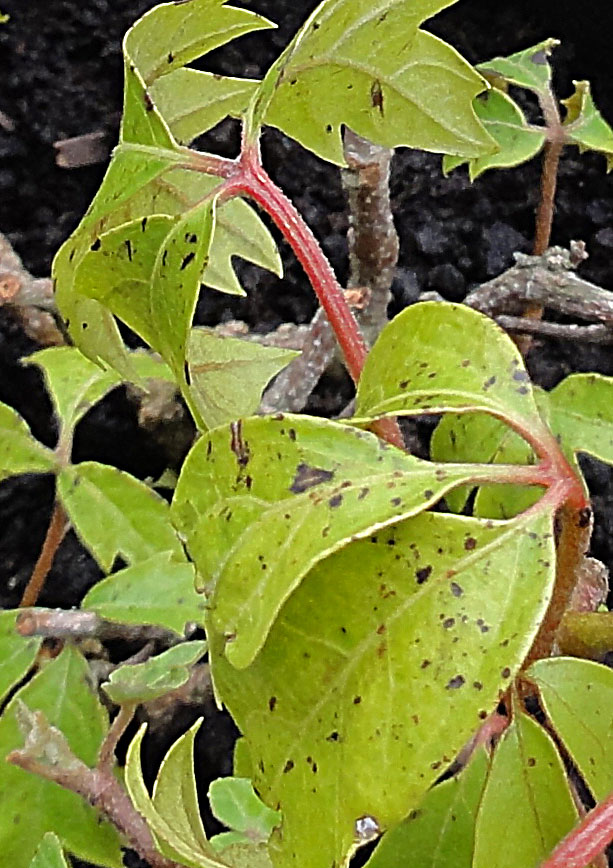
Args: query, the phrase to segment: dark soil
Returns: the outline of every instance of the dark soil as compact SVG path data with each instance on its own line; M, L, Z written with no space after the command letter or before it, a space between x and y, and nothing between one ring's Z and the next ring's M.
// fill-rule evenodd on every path
M56 167L53 143L59 139L102 130L110 149L116 140L121 106L121 36L138 15L154 4L145 0L3 0L2 11L11 14L10 24L0 27L1 68L0 109L13 122L12 130L0 125L0 226L35 276L48 276L53 255L80 219L103 177L104 164L69 170ZM510 266L514 250L530 251L539 173L537 160L519 169L487 174L471 186L462 170L443 179L439 157L403 150L395 158L391 188L402 250L394 286L394 312L416 299L420 291L435 289L448 299L460 302L471 288ZM512 0L506 7L483 0L463 0L428 22L428 29L453 43L472 62L508 53L555 35L564 41L554 56L558 92L568 96L572 79L591 79L596 102L605 117L613 122L609 36L613 29L613 7L609 0L593 0L588 19L574 0ZM604 174L604 158L567 151L561 165L553 242L565 245L572 239L584 239L591 256L580 272L587 279L613 290L613 181ZM262 142L266 165L312 226L342 280L347 277L345 203L338 172L273 131L267 131ZM52 494L48 480L21 478L0 484L0 605L16 606L46 531ZM200 299L199 321L211 323L234 316L265 332L285 321L307 322L316 305L300 269L282 244L286 275L281 281L253 267L242 268L248 298L236 300L211 291ZM160 448L137 426L132 406L120 391L94 410L81 425L77 442L78 459L92 458L121 467L142 478L159 476L165 461ZM36 348L9 313L0 311L0 399L19 409L42 440L52 445L54 434L49 405L35 370L19 366L19 359ZM262 73L315 5L314 0L259 0L241 3L281 23L278 30L248 36L208 57L206 69L252 77ZM611 349L549 341L535 342L528 361L534 380L549 389L571 371L595 371L613 375ZM101 574L70 533L60 550L41 601L42 605L73 606ZM613 487L610 469L591 459L585 462L598 516L592 551L610 567L613 563ZM205 759L214 776L229 771L230 728L211 722L218 730L217 749ZM228 122L208 136L205 145L230 156L237 152L237 125ZM314 406L321 413L336 411L339 383L326 382Z

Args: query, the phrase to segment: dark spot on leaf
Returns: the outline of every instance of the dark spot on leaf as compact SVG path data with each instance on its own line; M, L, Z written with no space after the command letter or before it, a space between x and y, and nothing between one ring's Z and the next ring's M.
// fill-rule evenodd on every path
M455 625L455 620L453 617L449 617L444 620L442 625L445 629L449 629Z
M184 270L190 263L195 257L195 253L193 251L189 253L183 258L180 268L180 270Z
M415 820L416 819L421 815L422 811L414 809L409 814L407 819L411 821Z
M471 362L469 359L466 359L461 362L461 367L465 368L466 367L470 366Z
M377 109L383 117L384 113L384 98L381 83L378 79L374 79L371 85L370 96L372 107Z
M141 222L141 231L144 232L145 232L148 220L148 218L146 217L144 217Z
M294 763L290 758L285 764L283 771L284 774L290 772L294 767Z
M516 390L518 394L523 395L524 395L528 394L529 390L527 386L522 386Z
M432 496L433 498L434 493L432 490L428 489L423 492L423 495L425 499L430 499Z
M536 760L534 757L530 757L527 759L527 763L528 767L534 767L536 764Z
M482 683L478 681L474 681L473 683L473 687L477 690L481 690L484 688L483 687Z
M379 625L376 631L377 634L380 635L384 634L386 632L386 628L385 624L380 624L382 625Z
M185 242L193 244L196 243L198 239L196 234L194 233L186 233L184 238Z
M483 386L483 390L486 391L492 386L495 384L497 379L495 375L493 375L484 382Z
M275 696L271 696L268 703L269 709L272 713L273 712L277 702L277 698Z
M464 545L464 549L468 551L473 550L476 548L477 543L476 539L472 537L469 537L465 540Z
M148 92L144 90L143 97L145 106L147 113L153 110L154 106L153 102Z
M336 742L340 740L340 736L338 731L333 731L325 738L329 742ZM355 704L355 699L354 702Z
M321 27L320 23L315 21L312 26L313 26L313 30L317 30Z
M404 380L399 383L399 388L404 389L408 388L409 380Z
M337 494L332 496L328 501L330 508L336 508L342 504L343 498L342 494Z
M242 433L242 422L239 420L230 424L231 438L230 448L236 455L238 463L241 467L245 467L248 463L250 459L250 451L247 442L243 440Z
M334 477L334 472L322 468L318 468L302 462L298 465L294 479L289 489L292 493L297 494L302 493L313 487L323 483L331 481Z
M545 51L541 49L533 54L531 58L531 62L532 62L536 65L547 65L547 55Z
M432 571L432 567L433 566L429 565L420 569L415 572L416 580L418 584L422 584L427 581Z
M132 262L132 256L133 254L132 247L131 243L129 239L126 239L124 243L127 253L129 261Z
M511 671L509 667L505 667L501 672L501 676L505 679L510 677L511 673Z
M578 527L583 528L589 526L591 518L591 510L589 507L585 507L579 511L578 522Z
M441 761L437 761L432 763L431 762L431 767L433 770L437 770L441 765Z
M168 254L168 250L166 249L163 254L162 257L162 266L164 267L166 266Z
M97 238L92 244L90 248L91 251L96 251L100 249L101 245L101 239ZM73 250L73 254L74 256L74 252Z
M173 52L169 52L167 56L167 60L168 64L172 64L174 60L174 55L171 53Z
M207 458L211 455L212 451L212 441L209 440L207 445L207 449L206 454L207 454Z
M427 659L424 659L421 664L420 668L422 669L426 669L427 667L431 665L431 661Z
M326 127L326 131L327 133L331 133L333 128L331 124L327 124Z
M353 704L356 705L360 704L362 701L362 697L358 695L353 698Z
M87 330L88 326L88 323L86 322L82 322L81 327L83 331Z
M457 689L463 686L465 682L464 676L460 675L455 675L447 684L445 689Z
M478 716L481 720L485 720L488 716L488 712L485 710L480 710L478 714Z
M295 429L291 428L288 431L288 435L290 440L293 442L297 441L296 440L296 433Z
M455 582L451 582L450 585L451 591L454 597L458 598L462 596L464 592L461 586Z
M365 487L360 490L360 492L358 496L358 500L362 500L363 499L368 495L370 490L368 487Z
M513 380L519 382L526 382L529 380L529 376L525 370L515 370L512 376Z
M384 641L379 644L379 645L376 649L376 653L377 657L381 658L386 652L387 650L387 643Z

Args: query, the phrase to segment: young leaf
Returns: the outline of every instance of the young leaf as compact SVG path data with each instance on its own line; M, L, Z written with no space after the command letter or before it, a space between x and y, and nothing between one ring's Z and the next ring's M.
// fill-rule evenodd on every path
M68 864L64 856L63 850L60 841L54 833L50 832L45 834L30 864L29 868L69 868Z
M172 552L164 552L111 575L106 579L94 585L82 601L81 608L91 610L102 616L121 623L142 624L153 624L167 628L181 634L188 621L202 622L205 603L204 597L196 593L194 586L194 568L192 564L174 561Z
M249 341L225 337L200 329L192 329L189 339L187 357L190 376L190 392L207 428L213 428L234 420L252 415L258 408L265 385L300 353L295 351L263 346Z
M373 831L394 826L422 801L426 792L495 705L526 653L547 605L552 585L554 557L551 514L534 514L502 524L433 513L424 513L348 546L315 567L283 607L260 654L249 667L239 672L226 658L223 639L210 623L211 661L216 689L248 741L254 785L265 803L282 811L282 833L272 837L273 861L285 865L299 858L303 868L327 868L335 859L339 865L364 838L364 828Z
M156 80L149 89L149 95L165 120L176 140L185 146L228 116L241 117L260 81L249 79L218 76L207 72L186 68L180 68Z
M554 433L560 437L562 447L572 456L578 452L588 453L605 462L613 463L613 378L595 374L574 374L567 377L549 393L550 413L550 424Z
M427 794L418 808L412 811L404 821L386 833L367 863L367 868L394 868L412 861L421 868L472 868L477 814L487 777L489 759L483 747L474 756L467 767L451 778L433 787Z
M555 658L536 662L528 671L527 675L537 685L548 716L555 730L570 753L591 790L596 800L600 801L609 795L612 786L611 771L613 764L613 737L610 711L613 700L613 674L609 668L596 663L570 658Z
M497 57L478 65L479 71L497 87L505 89L507 84L515 85L532 91L538 95L547 92L550 86L552 73L550 64L548 59L553 49L561 43L558 39L549 38L536 45L506 57Z
M0 403L0 480L16 475L27 473L44 473L53 472L55 468L55 462L53 454L33 437L26 423L16 411L7 405Z
M604 120L595 106L590 91L590 85L588 81L574 81L575 91L573 95L567 99L561 101L566 108L567 112L564 122L567 134L572 142L578 145L581 152L588 150L594 150L604 154L607 161L607 173L613 168L613 130L608 123Z
M496 748L477 820L475 855L472 868L490 868L494 862L500 868L533 868L549 855L554 846L566 835L577 822L578 816L562 761L551 738L536 722L526 715L516 710L513 722Z
M533 158L541 149L545 141L545 133L528 126L524 114L516 103L502 91L492 88L476 98L474 102L475 113L499 147L495 153L469 158L445 155L443 159L443 170L445 174L464 163L468 163L470 180L473 181L487 170L494 168L506 168L519 165Z
M174 559L180 562L185 559L182 547L170 523L168 506L164 500L141 481L120 470L94 462L85 462L63 469L58 477L58 494L79 536L104 570L110 571L116 557L120 556L132 564L146 560L156 554L171 552Z
M375 4L368 0L324 0L309 18L278 61L269 71L253 99L251 125L255 130L263 123L275 125L324 159L344 166L341 130L344 124L372 142L388 147L407 146L426 150L475 156L495 149L495 144L474 115L471 99L484 88L483 80L452 47L418 28L424 20L449 4L448 0L389 0ZM449 99L454 102L454 112L449 112Z
M433 302L411 305L385 327L367 358L358 387L355 415L359 421L390 415L412 415L449 410L482 410L498 418L512 420L535 431L542 430L543 424L536 405L532 388L520 354L508 335L489 318L462 305ZM470 343L470 354L466 349L468 339Z
M207 646L205 641L194 641L179 644L162 653L150 658L143 663L123 665L112 672L108 682L103 683L103 690L115 704L137 704L147 702L172 691L183 685L189 678L191 666L206 652Z
M314 565L343 546L386 525L425 510L455 485L469 480L474 472L470 466L434 465L382 444L374 435L328 421L289 416L270 418L254 418L214 431L199 440L183 466L173 502L173 520L186 539L199 573L213 586L218 585L212 617L215 629L228 637L227 654L232 663L241 668L253 662L284 602Z
M2 762L0 766L0 849L4 862L12 868L28 868L42 837L48 832L54 832L69 851L81 859L112 868L121 868L122 861L117 832L107 823L102 821L95 811L79 796L15 766ZM89 672L86 662L75 648L67 645L59 656L46 664L42 670L17 693L0 718L0 756L4 758L9 752L23 746L23 738L17 722L17 704L20 699L30 708L42 711L50 724L58 728L67 739L73 752L88 765L93 766L108 725L106 713L90 688L88 680Z
M0 703L2 703L7 695L14 686L20 682L27 673L35 659L42 640L37 637L24 638L16 633L15 624L18 612L14 610L0 611Z
M56 414L63 432L71 431L92 406L103 398L107 393L121 384L122 378L114 371L106 371L83 355L76 347L48 347L33 354L26 360L28 364L34 364L42 369L47 387L54 403Z
M231 843L267 843L274 828L280 824L281 816L278 811L273 811L262 802L256 794L249 778L226 777L214 780L210 785L208 795L212 813L221 822L235 833ZM218 843L228 843L227 836L224 841ZM223 834L215 838L223 838Z
M192 836L187 841L177 834L171 824L173 816L181 806L173 805L170 817L162 816L149 795L142 776L140 756L141 745L146 729L145 723L133 739L127 751L125 774L125 783L131 799L138 812L145 818L156 841L157 846L161 853L171 859L177 860L188 868L227 868L228 863L215 853L209 842L199 837L194 848L194 840Z

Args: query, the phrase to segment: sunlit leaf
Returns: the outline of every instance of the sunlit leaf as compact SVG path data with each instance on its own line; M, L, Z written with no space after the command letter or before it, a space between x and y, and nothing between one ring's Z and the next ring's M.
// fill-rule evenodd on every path
M443 169L446 173L468 161L470 179L474 180L487 170L494 168L506 168L519 165L531 159L540 151L545 141L545 133L529 127L519 106L502 91L493 88L475 98L474 105L476 114L488 132L497 143L499 150L492 154L487 154L469 159L446 155L443 159Z
M199 440L184 463L173 501L173 520L185 538L200 575L204 577L209 590L220 585L214 599L212 618L216 629L227 637L227 656L237 667L247 666L258 652L283 603L316 563L355 539L369 535L377 529L428 508L456 484L472 479L474 470L468 466L430 464L385 445L372 434L324 420L287 415L273 418L251 418L228 428L219 428Z
M472 868L490 868L495 863L498 868L535 868L549 855L553 848L576 824L578 816L562 761L551 738L536 722L523 713L516 711L513 721L496 747L477 821L475 854Z
M613 700L613 672L609 668L593 662L569 658L556 658L536 662L528 671L528 677L536 683L547 713L556 732L570 753L587 783L596 800L600 801L610 794L613 784L613 732L611 724L611 711Z
M426 150L475 156L495 149L494 144L475 116L471 99L484 88L483 79L447 44L418 28L423 21L449 4L449 0L391 0L374 4L369 0L324 0L312 14L264 79L254 99L251 124L256 127L264 123L275 125L323 158L344 166L341 128L345 125L374 143L389 147L403 145Z
M33 437L26 423L18 413L7 405L0 403L0 480L8 477L25 473L46 473L55 470L55 462L52 453Z
M250 778L226 777L212 781L208 793L211 810L216 818L235 833L233 840L228 837L231 833L216 836L217 844L238 843L263 843L267 842L273 830L282 821L279 812L272 810L263 803L255 793Z
M122 860L117 833L78 795L3 761L0 765L0 851L5 864L14 868L28 868L42 837L48 832L54 832L67 850L84 860L112 868L122 868ZM68 645L57 658L47 663L41 671L18 692L0 718L0 756L4 757L11 751L23 747L23 738L17 722L17 704L20 699L30 708L42 711L50 724L58 728L66 737L74 754L92 767L95 763L98 750L108 725L107 715L89 685L89 669L81 654Z
M164 552L172 552L174 560L183 561L184 555L182 547L170 523L167 503L149 487L129 474L112 467L92 462L85 462L62 469L58 477L58 494L79 536L104 570L109 571L118 555L133 564Z
M220 336L212 332L193 328L189 340L187 358L190 374L191 394L207 427L212 428L255 413L259 405L263 391L268 382L297 356L299 352L273 347L266 347L250 341Z
M549 393L550 407L550 424L555 434L559 435L563 448L571 454L579 452L588 453L605 462L613 463L613 377L591 374L573 374L567 377Z
M591 95L589 81L574 81L575 91L573 95L562 102L567 111L564 126L569 139L574 143L578 145L581 151L592 150L603 153L607 161L607 173L613 168L613 128L604 120L595 106Z
M108 681L102 685L105 692L114 703L118 704L147 702L174 690L186 683L190 674L190 668L206 651L207 646L205 641L193 641L179 644L141 663L135 664L125 664L113 670Z
M192 564L174 561L172 552L165 552L113 574L106 579L95 584L82 601L81 607L95 612L101 616L121 623L142 624L153 624L167 628L181 634L187 622L193 621L198 623L203 619L204 599L194 588L194 568Z
M0 702L4 701L7 694L27 673L35 659L41 640L37 637L23 637L17 634L15 627L18 611L12 610L0 611Z
M478 70L497 86L510 84L531 90L537 94L545 93L550 87L552 72L549 57L553 49L561 43L557 39L549 38L536 45L506 57L497 57L478 65Z
M272 838L273 862L287 864L296 859L306 868L341 864L352 849L369 838L364 833L394 826L424 799L425 793L497 703L526 654L545 609L552 586L554 558L551 515L544 514L498 523L426 512L348 546L315 567L283 607L260 654L249 667L239 672L225 657L223 637L216 633L210 618L211 663L216 688L248 742L254 786L266 804L282 811L282 830Z
M68 864L64 856L62 847L60 841L54 833L50 832L45 834L30 864L29 868L69 868Z
M435 786L426 796L418 808L412 811L400 825L386 833L367 864L368 868L396 868L413 862L421 868L472 868L477 814L486 780L489 764L489 759L484 749L480 749L466 768L457 775Z

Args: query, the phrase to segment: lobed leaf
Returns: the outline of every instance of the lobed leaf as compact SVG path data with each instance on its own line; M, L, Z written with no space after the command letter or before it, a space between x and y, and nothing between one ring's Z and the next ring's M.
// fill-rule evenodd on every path
M210 616L208 627L213 675L217 693L233 715L248 744L253 784L264 801L282 812L283 825L271 842L274 864L283 866L298 858L305 868L342 864L356 847L384 829L393 827L421 802L432 784L494 707L528 650L547 605L552 586L554 556L551 515L543 513L499 523L432 513L424 513L348 546L314 567L280 612L257 659L240 672L226 658L223 639Z
M257 410L264 390L269 381L297 356L299 352L273 347L266 347L250 341L220 336L212 332L196 328L191 331L188 346L187 357L190 379L190 392L207 428L214 428L234 420L254 414Z
M596 800L600 801L610 794L612 782L611 770L613 763L613 735L610 710L613 699L613 674L609 668L593 662L569 658L555 658L535 662L526 674L537 686L547 714L556 732L573 758Z
M125 664L112 671L107 682L101 685L111 701L117 704L138 704L150 701L171 692L186 683L190 675L190 669L206 651L207 646L205 641L193 641L179 644L141 663L135 664Z
M153 555L153 556L132 566L115 573L94 585L86 595L81 604L82 608L94 611L101 616L121 623L158 625L182 634L186 623L192 621L200 623L203 617L204 598L196 592L194 585L194 568L192 564L178 562L171 551Z
M315 10L264 79L254 97L251 109L250 129L255 130L264 123L276 126L324 159L345 166L341 131L344 125L371 141L386 147L408 146L425 150L474 156L494 150L494 143L474 114L472 98L484 88L484 81L453 48L418 27L427 18L450 4L450 0L388 0L374 4L369 0L325 0Z
M42 640L38 637L30 637L26 638L18 635L15 628L16 620L19 610L5 610L0 612L0 704L4 701L9 692L25 677L35 660Z
M214 780L209 787L208 795L212 814L233 832L216 835L212 843L218 847L229 843L267 843L273 830L282 821L279 812L271 810L258 797L249 778L239 777L226 777Z
M409 306L384 328L366 360L357 390L355 421L361 422L384 416L407 415L454 410L479 410L537 432L543 428L531 384L519 351L508 335L489 318L462 305L446 303L428 302Z
M120 556L133 565L165 552L171 552L174 560L184 561L183 549L170 523L168 507L165 501L143 482L120 470L94 462L84 462L63 469L58 476L57 485L58 495L79 537L105 571L110 571L116 558Z
M547 92L550 88L552 73L549 57L553 49L559 45L560 40L549 38L535 45L506 57L497 57L478 65L477 69L490 81L496 86L505 89L507 84L513 85L530 90L539 95Z
M64 847L79 858L110 868L121 868L122 856L116 831L107 823L78 795L3 761L0 765L0 848L5 864L15 868L28 868L42 837L48 832L54 832L61 841ZM23 743L17 720L17 706L19 701L43 712L50 724L62 731L74 753L89 766L95 765L98 750L108 726L107 715L90 687L88 666L81 654L68 644L57 658L48 662L13 698L0 719L0 756L4 758L10 751L22 747Z
M545 141L545 133L529 126L521 109L508 95L495 87L478 96L474 101L475 114L498 145L498 150L494 153L466 159L462 157L445 155L443 159L443 170L445 174L464 163L468 163L470 180L473 181L487 170L494 168L507 168L519 165L533 158L541 149Z
M412 861L421 868L473 868L473 856L475 844L475 827L480 803L487 778L490 761L484 749L480 749L473 757L467 767L454 776L433 787L427 794L417 809L413 810L405 820L385 834L367 864L367 868L394 868Z
M69 868L68 864L64 856L63 850L60 841L54 833L48 832L43 838L30 864L29 868Z
M566 108L566 115L564 125L567 135L571 142L577 144L581 152L588 150L593 150L604 154L607 162L607 173L613 168L613 128L604 120L595 106L591 94L589 81L574 81L575 91L568 99L560 101Z
M55 471L55 460L52 452L36 440L32 435L25 421L14 409L0 402L0 480L26 473L46 473Z
M472 868L490 868L495 860L496 868L534 868L549 855L553 848L576 824L578 816L562 761L551 738L534 720L516 709L513 721L496 747L480 807L477 823L475 852Z
M455 485L471 479L474 471L470 466L434 465L387 446L371 434L323 420L288 415L272 418L255 418L213 431L199 440L184 463L172 506L173 521L185 538L198 571L214 591L212 618L215 629L227 637L226 654L239 669L250 664L260 649L282 605L314 565L348 543L382 527L427 509Z

